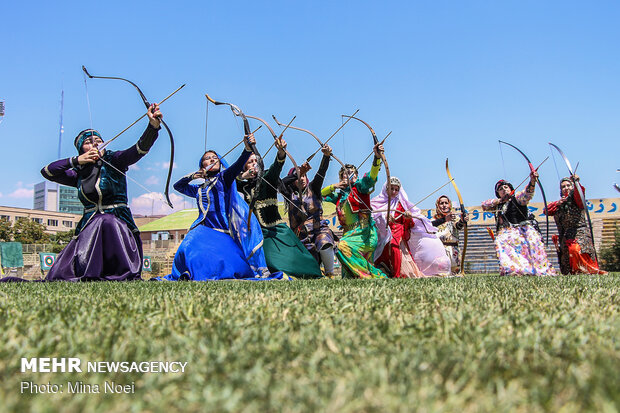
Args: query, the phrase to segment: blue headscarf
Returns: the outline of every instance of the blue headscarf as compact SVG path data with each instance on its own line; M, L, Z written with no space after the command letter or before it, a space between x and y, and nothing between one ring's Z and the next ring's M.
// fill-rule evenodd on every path
M78 153L82 153L82 147L85 140L90 137L95 136L96 136L103 140L100 134L96 130L92 129L87 129L82 131L76 136L76 137L74 141L74 145L78 151Z
M263 249L263 234L258 219L253 215L250 225L250 231L247 230L247 221L249 210L249 206L237 190L236 180L234 180L227 194L228 200L228 209L226 212L231 236L244 253L246 259L254 271L259 274L268 272L266 261ZM215 154L220 160L221 166L218 175L228 168L229 164L215 151L207 151ZM202 163L203 155L200 159L200 168L202 168Z

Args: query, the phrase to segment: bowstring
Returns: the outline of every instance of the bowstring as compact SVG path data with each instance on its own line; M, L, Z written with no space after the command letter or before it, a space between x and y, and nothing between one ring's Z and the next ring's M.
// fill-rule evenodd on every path
M141 188L147 191L147 193L156 193L160 199L163 203L167 203L163 196L160 192L154 191L144 186L136 180L132 178L125 173L120 170L110 163L103 159L103 156L100 156L100 160L105 164L109 166L131 181L137 185ZM87 78L86 73L83 72L86 97L89 114L90 124L90 129L94 131L93 124L91 106L89 96L87 82Z
M555 158L554 152L552 147L549 144L549 147L552 157L558 180L559 182L561 179L557 165Z
M154 193L158 195L160 199L163 203L167 203L166 202L163 196L160 192L154 191L144 186L136 180L132 178L117 168L112 164L106 161L101 156L100 160L104 163L123 175L128 179L149 193Z
M504 179L507 180L508 180L507 175L505 163L505 161L502 148L502 144L498 141L499 148L502 161L502 165L504 174Z
M346 154L345 135L344 128L341 128L342 143L343 159L347 160ZM345 118L341 117L341 126L343 125L344 119Z
M205 118L205 129L204 148L204 152L208 151L207 150L207 137L208 125L209 105L209 100L207 99L206 109Z
M87 81L87 77L85 72L83 72L84 81L86 98L89 115L91 129L93 129L93 124L91 107L88 90Z

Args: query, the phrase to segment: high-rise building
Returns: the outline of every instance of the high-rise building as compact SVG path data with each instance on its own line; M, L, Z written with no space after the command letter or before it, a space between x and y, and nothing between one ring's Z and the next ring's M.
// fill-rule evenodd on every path
M77 188L60 185L49 181L45 181L34 185L34 204L33 209L51 211L63 212L77 214L83 214L83 207L78 197L78 192Z

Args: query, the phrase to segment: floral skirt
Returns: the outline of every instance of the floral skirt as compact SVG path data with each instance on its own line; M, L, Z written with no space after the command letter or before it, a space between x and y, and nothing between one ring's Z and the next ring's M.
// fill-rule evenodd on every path
M500 275L520 275L543 276L553 276L557 274L548 259L540 233L532 225L522 225L524 226L510 227L500 229L495 238L495 246L499 261Z
M337 256L342 266L342 272L343 278L387 278L385 274L371 263L373 253L377 245L378 239L376 227L372 224L364 227L358 226L343 234L338 246Z
M444 245L445 250L447 255L450 259L451 265L451 271L452 275L460 273L461 259L461 255L460 248L455 245Z

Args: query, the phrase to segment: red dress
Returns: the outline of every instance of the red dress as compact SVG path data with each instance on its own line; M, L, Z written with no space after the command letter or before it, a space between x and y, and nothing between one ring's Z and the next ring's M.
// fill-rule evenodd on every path
M562 274L577 274L581 273L592 274L606 274L606 272L599 269L598 263L595 259L595 247L587 225L585 213L585 207L577 191L573 190L566 198L564 202L557 201L549 203L547 214L554 217L558 230L559 235L554 236L553 240L557 250ZM581 185L582 193L585 193L585 188Z
M410 239L411 231L415 224L413 218L407 218L402 214L395 213L396 219L389 224L392 235L390 242L384 248L380 257L376 260L375 265L387 268L391 277L396 278L416 278L424 276L415 263L407 243ZM396 208L396 212L405 212L400 202Z

